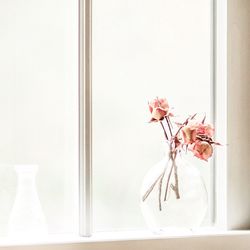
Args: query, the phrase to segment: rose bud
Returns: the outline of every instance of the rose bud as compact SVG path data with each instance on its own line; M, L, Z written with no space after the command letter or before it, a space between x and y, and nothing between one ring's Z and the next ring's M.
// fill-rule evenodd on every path
M151 113L152 117L150 121L151 122L156 122L162 120L168 114L169 110L169 106L167 101L166 98L157 98L147 104L149 105L149 109Z

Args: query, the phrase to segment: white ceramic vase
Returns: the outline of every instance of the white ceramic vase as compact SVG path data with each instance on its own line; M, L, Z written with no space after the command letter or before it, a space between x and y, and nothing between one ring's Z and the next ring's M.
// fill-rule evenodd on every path
M36 174L38 170L38 165L16 165L15 168L17 175L18 182L16 196L9 220L9 227L8 229L9 237L22 239L27 237L31 238L36 237L40 238L47 235L47 227L45 218L38 195L36 187Z

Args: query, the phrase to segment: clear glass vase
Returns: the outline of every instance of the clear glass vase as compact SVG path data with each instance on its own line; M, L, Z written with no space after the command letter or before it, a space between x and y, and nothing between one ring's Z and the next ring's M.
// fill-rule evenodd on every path
M38 165L16 165L15 168L17 175L18 182L17 187L16 197L14 203L13 208L11 212L8 227L8 231L9 237L14 238L19 238L21 239L29 237L30 238L37 237L41 238L47 235L47 227L45 218L40 202L36 188L36 184L35 179L38 169Z
M141 208L143 216L147 225L153 232L158 233L164 231L184 229L193 229L199 227L203 221L207 211L208 203L208 194L203 180L198 169L187 161L184 156L177 155L175 162L177 167L179 194L178 200L173 188L176 182L173 169L168 182L168 179L172 166L172 162L169 158L169 154L161 160L161 161L150 169L144 178L141 189ZM162 180L161 191L160 190L160 181L159 177L164 171L165 173ZM150 189L151 191L143 202L145 195ZM168 188L166 193L167 182L168 184Z

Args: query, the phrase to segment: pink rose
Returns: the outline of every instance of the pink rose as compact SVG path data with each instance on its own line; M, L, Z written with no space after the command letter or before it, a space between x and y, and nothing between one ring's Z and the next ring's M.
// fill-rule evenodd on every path
M191 144L195 142L196 141L197 131L198 126L197 122L191 121L187 124L187 125L182 128L181 130L183 137L185 145L186 144Z
M198 136L199 139L203 138L211 138L214 134L214 129L212 125L210 124L206 124L200 123L195 120L189 120L188 124L181 129L183 137L184 143L187 144L191 144L195 142ZM199 138L200 137L202 138Z
M214 129L213 125L209 124L199 124L198 128L197 129L197 134L200 135L204 135L210 138L214 135Z
M164 117L168 114L169 110L169 106L167 101L166 98L157 98L147 104L149 105L149 109L151 113L152 117L150 121L151 122L156 122L160 120L164 119Z
M213 147L208 142L204 141L197 140L192 146L190 149L194 154L194 155L200 159L207 161L207 159L211 157L213 153Z

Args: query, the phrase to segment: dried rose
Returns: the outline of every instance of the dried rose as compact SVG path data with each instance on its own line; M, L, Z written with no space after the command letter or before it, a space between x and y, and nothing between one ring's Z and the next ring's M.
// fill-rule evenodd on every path
M202 140L211 140L211 138L214 134L214 127L210 124L205 124L197 122L197 120L189 120L187 125L186 125L181 129L183 138L185 144L190 144L194 143L197 139L198 138Z
M166 98L157 98L148 103L149 106L149 109L151 113L152 117L150 121L151 122L156 122L162 120L168 114L169 110L169 106L167 101Z
M195 142L196 140L197 133L198 123L193 121L189 121L189 123L181 129L182 135L183 135L183 139L185 144L191 144Z
M194 154L194 155L200 159L207 161L207 159L211 157L213 153L213 149L212 145L205 141L203 141L197 140L192 146L190 149Z
M204 135L210 138L214 135L214 128L212 124L199 124L197 130L197 134L200 135Z

